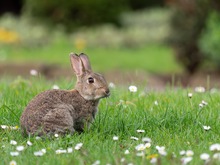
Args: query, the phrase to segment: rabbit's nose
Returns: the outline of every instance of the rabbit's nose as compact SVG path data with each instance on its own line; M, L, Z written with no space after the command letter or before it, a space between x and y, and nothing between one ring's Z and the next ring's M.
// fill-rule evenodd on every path
M110 94L110 90L109 89L105 89L105 93L108 97Z

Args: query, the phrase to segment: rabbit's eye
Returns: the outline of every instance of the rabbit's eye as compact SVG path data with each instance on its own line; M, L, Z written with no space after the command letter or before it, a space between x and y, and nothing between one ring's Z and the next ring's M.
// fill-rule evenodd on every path
M94 83L94 78L90 77L89 76L88 81L89 84Z

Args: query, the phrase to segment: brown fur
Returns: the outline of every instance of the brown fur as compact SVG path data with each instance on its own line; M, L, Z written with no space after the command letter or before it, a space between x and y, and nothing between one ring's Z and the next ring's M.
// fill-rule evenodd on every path
M81 60L80 55L72 54L71 57L73 68L77 77L77 82L75 90L49 90L41 93L31 100L24 111L20 119L21 127L24 133L34 135L54 134L55 133L62 134L78 132L82 132L86 126L89 127L89 124L94 120L97 109L98 103L101 98L109 96L109 90L106 82L104 78L100 75L92 72L90 64L87 58L83 53L84 60ZM85 81L92 76L96 81L91 84ZM73 60L76 58L78 60ZM82 64L77 63L81 62Z

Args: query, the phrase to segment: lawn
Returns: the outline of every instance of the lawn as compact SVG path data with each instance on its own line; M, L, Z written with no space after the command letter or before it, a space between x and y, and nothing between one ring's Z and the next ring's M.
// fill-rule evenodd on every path
M157 44L150 44L143 47L135 48L117 48L90 47L86 47L82 49L75 47L73 42L65 38L55 41L51 44L39 47L29 48L24 47L20 46L4 46L0 47L0 60L3 59L5 60L1 62L24 63L38 63L57 64L63 67L69 67L69 58L68 56L70 52L78 53L83 52L89 55L91 62L93 66L94 70L99 71L124 70L144 70L153 73L161 73L159 74L168 73L174 73L181 72L182 68L176 62L171 48L165 45Z
M187 160L191 160L191 164L203 164L204 160L201 160L200 155L206 153L210 155L209 164L218 164L220 159L220 150L219 146L215 146L216 152L209 150L212 144L220 143L220 137L219 130L220 126L219 95L219 91L213 92L208 91L204 92L195 92L194 89L181 89L169 87L163 92L146 91L144 87L138 86L137 92L133 93L128 90L128 87L120 88L116 85L111 91L111 96L107 99L103 99L100 104L98 113L95 121L92 125L90 129L81 134L68 135L64 137L43 138L39 139L35 137L23 137L19 129L18 130L6 129L0 128L0 149L1 160L0 164L7 165L10 161L15 160L18 165L39 164L63 165L70 164L147 164L156 160L158 164L180 164ZM64 80L53 82L46 81L41 77L32 77L28 79L19 78L13 79L2 79L0 85L0 125L15 126L19 126L19 119L22 112L29 101L38 93L47 89L51 89L55 82L61 89L70 89L72 85L73 81L68 83ZM24 146L24 150L19 152L19 156L11 156L10 153L16 151L16 146ZM41 156L35 156L34 153L43 149L47 151ZM63 149L59 152L67 152L67 148L70 153L64 153L56 154L57 149ZM142 141L144 137L150 138L151 140L144 138L148 141L147 145ZM209 126L212 128L206 131L203 126ZM10 144L11 140L15 140L17 145ZM75 148L79 142L83 144L81 147ZM27 141L32 142L31 146L27 145ZM188 97L188 93L193 93L192 97ZM219 159L213 158L214 154ZM141 134L137 130L143 131ZM183 151L186 151L185 155Z

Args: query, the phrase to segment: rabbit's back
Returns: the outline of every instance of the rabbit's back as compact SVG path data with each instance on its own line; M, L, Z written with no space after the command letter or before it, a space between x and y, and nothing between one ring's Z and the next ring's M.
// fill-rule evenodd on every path
M86 100L82 97L79 94L76 90L69 91L63 90L50 90L41 93L32 100L30 102L24 111L21 117L21 127L24 132L28 134L39 134L37 135L52 133L59 133L63 134L67 132L82 131L84 126L84 120L92 120L96 111L96 102L92 103Z

